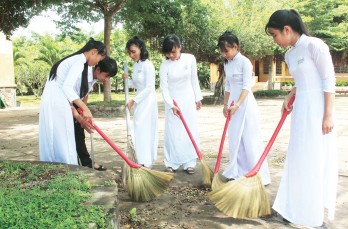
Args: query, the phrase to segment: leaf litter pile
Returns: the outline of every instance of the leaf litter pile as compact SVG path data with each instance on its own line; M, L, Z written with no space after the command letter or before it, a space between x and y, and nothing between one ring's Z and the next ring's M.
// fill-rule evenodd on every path
M207 228L207 225L201 220L206 217L207 211L211 212L216 211L214 206L208 199L207 195L210 189L204 187L192 185L188 183L181 184L176 184L173 182L166 192L158 198L148 202L134 202L130 200L126 191L122 186L121 180L116 180L118 184L119 190L118 197L120 201L121 228L131 228L135 229L142 228L152 228L156 229L169 228L181 228L185 229L198 228Z

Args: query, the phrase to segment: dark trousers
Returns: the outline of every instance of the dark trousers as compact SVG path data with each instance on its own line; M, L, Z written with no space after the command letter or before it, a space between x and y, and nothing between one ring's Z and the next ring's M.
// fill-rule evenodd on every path
M82 166L87 166L91 168L92 168L92 161L89 153L86 146L85 139L85 135L84 128L82 128L80 123L74 119L75 138L76 146L76 150Z

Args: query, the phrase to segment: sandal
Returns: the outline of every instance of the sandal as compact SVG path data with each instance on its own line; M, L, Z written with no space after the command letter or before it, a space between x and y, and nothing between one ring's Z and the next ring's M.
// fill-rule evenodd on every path
M165 170L165 172L173 173L176 171L171 167L167 167Z
M185 170L187 174L192 175L196 172L195 171L194 168L190 167Z
M99 165L99 167L94 167L95 170L101 171L105 171L108 169L102 165Z

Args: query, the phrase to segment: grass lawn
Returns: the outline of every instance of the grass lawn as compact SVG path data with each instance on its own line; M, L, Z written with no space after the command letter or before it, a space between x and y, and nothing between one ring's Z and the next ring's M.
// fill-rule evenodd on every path
M37 165L26 162L0 162L0 228L88 228L92 225L96 228L106 228L106 220L103 206L90 205L85 203L92 198L90 183L89 185L86 175L77 172L73 173L68 171L64 166L47 164Z

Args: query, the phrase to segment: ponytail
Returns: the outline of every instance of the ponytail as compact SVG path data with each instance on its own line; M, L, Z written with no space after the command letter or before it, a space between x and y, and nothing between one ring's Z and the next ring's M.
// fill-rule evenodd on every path
M283 30L285 25L286 26L290 26L293 30L301 35L304 34L308 36L310 36L301 18L301 17L297 11L293 9L287 10L288 9L284 9L282 10L278 10L273 13L269 19L269 20L265 27L265 31L268 35L269 34L268 29L270 28L274 28L279 30Z

